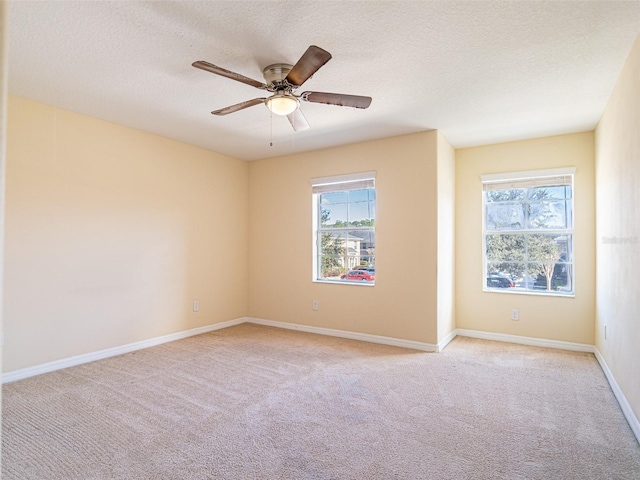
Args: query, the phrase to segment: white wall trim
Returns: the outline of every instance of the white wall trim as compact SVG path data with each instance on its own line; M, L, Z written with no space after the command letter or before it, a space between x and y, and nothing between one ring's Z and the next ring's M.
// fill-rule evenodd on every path
M567 175L574 175L576 171L576 167L562 167L560 168L544 169L527 171L509 172L481 175L481 179L483 183L488 183L509 180L518 180L549 177Z
M605 375L625 417L638 442L640 443L640 422L634 413L624 394L617 383L612 373L603 357L597 348L594 347L594 353Z
M366 171L368 172L363 172L331 176L314 178L310 179L310 185L315 186L332 184L341 183L345 183L363 180L376 179L376 171Z
M248 317L246 322L262 325L323 335L343 338L367 342L411 349L429 352L438 352L438 345L389 337L355 332L310 326L298 324Z
M457 330L455 329L451 332L441 340L438 344L438 352L441 352L457 335Z
M102 359L115 356L150 347L225 328L241 324L247 321L246 317L240 317L240 318L161 336L98 351L66 358L16 370L2 374L2 384L11 382L54 371L91 362Z
M534 346L551 348L583 352L594 353L594 346L586 344L529 337L481 331L461 329L456 329L456 334L462 336L497 341L520 344Z

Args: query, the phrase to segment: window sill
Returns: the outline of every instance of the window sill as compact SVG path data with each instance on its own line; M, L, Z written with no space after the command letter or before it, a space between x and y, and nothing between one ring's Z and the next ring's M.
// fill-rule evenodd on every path
M323 280L313 279L313 283L327 284L340 285L352 285L364 287L371 287L375 286L375 282L356 282L336 280Z
M511 288L499 289L491 289L483 288L483 292L488 293L495 293L511 295L518 295L541 296L547 297L566 298L575 298L575 292L569 293L550 293L545 290L537 291L520 290L516 290Z

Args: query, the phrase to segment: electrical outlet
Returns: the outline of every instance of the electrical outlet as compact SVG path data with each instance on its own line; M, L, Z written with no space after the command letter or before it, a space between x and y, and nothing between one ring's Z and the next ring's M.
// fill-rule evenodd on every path
M316 311L319 309L319 305L317 300L313 300L312 304L312 308L315 312Z
M519 313L518 309L512 309L510 319L516 321L520 320L519 319Z
M198 300L194 300L193 303L193 312L198 312L199 310L199 302Z

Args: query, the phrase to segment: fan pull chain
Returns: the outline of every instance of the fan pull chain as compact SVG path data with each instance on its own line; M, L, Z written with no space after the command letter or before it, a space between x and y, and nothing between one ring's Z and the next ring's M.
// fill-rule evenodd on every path
M273 145L273 112L270 112L270 147L274 146Z

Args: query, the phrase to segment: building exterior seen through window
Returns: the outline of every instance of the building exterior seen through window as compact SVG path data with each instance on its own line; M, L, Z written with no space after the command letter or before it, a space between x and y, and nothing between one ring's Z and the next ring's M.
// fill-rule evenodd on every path
M346 180L333 183L317 184L313 186L315 227L314 232L315 253L314 258L314 281L320 281L363 284L370 285L375 284L376 250L375 228L376 208L376 194L374 178L363 178L347 176ZM371 176L364 173L364 177Z
M513 179L506 174L483 176L484 248L484 290L489 291L539 293L557 295L574 295L573 256L573 169L555 169L547 171L513 173Z

